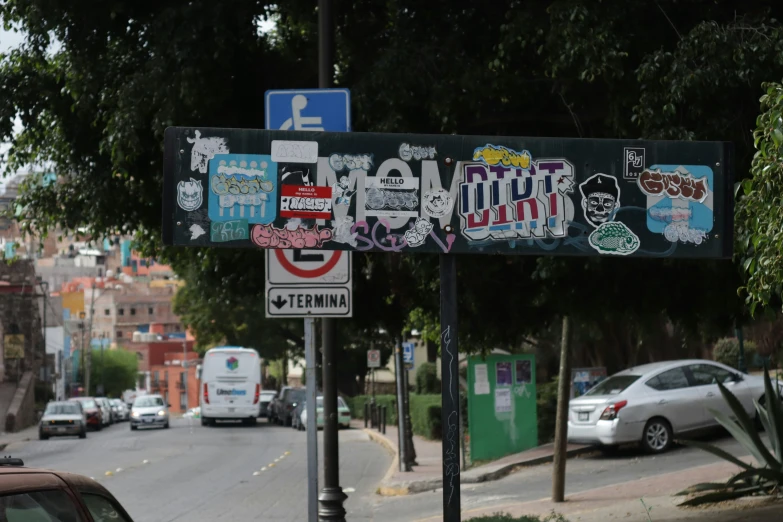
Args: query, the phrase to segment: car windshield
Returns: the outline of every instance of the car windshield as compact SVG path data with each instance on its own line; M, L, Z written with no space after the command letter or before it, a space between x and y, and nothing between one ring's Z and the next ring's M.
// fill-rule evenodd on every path
M81 399L83 400L79 400L84 408L96 408L97 406L96 402L94 400L90 399Z
M75 414L77 415L81 413L79 406L77 404L69 403L52 403L47 405L45 412L45 414Z
M593 388L588 391L584 396L613 395L617 395L626 389L641 377L640 375L615 375L603 381Z
M286 400L291 403L296 402L300 402L304 400L305 396L305 390L291 390L288 394Z
M150 407L163 406L164 404L163 399L159 397L144 397L136 399L133 407Z

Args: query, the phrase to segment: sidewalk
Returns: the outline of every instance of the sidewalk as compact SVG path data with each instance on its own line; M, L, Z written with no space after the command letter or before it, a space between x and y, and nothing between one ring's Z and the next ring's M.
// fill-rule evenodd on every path
M412 494L435 490L442 487L442 450L441 441L430 441L414 434L414 446L418 465L413 467L413 472L400 472L397 458L398 450L397 426L387 425L385 435L374 429L364 429L364 421L354 420L351 427L365 430L371 438L385 447L395 456L392 466L379 487L378 494L385 496L395 496ZM461 483L466 484L497 480L524 466L531 466L551 462L553 458L553 445L549 444L520 453L507 456L487 464L476 466L460 472ZM591 446L568 445L568 458L594 451Z
M595 489L568 496L565 503L555 504L548 499L467 510L462 511L463 521L500 512L514 516L533 515L545 516L553 512L561 514L570 522L605 522L613 520L668 522L701 521L718 522L753 521L760 522L780 521L783 517L783 502L770 503L769 499L751 499L700 509L687 509L676 507L686 498L673 495L697 483L721 481L735 474L740 468L728 463L716 463L676 472ZM434 522L441 517L431 517L416 522ZM646 515L645 506L651 507L650 518Z
M14 433L0 433L0 451L4 450L11 444L18 442L23 442L33 440L38 438L38 424L34 425Z

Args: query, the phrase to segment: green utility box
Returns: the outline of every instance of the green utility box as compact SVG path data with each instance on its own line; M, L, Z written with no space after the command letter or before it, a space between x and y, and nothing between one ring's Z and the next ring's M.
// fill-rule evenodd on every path
M472 461L497 459L507 455L524 451L536 447L538 443L535 359L533 355L490 355L483 358L479 356L471 356L468 361L468 411L470 442L470 455Z

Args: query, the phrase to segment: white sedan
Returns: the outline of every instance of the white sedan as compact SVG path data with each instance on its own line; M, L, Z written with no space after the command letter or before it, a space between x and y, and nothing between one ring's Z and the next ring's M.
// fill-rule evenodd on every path
M337 399L338 404L337 405L338 423L340 428L350 428L351 416L350 410L343 398L338 396ZM317 414L316 419L317 428L324 428L323 407L323 396L317 396L316 409ZM298 430L305 430L307 425L307 414L306 407L303 407L297 427Z
M601 382L581 397L571 400L569 405L568 442L614 446L627 443L639 442L645 450L651 453L660 453L670 448L675 438L684 434L717 427L718 424L710 410L715 410L732 416L731 409L722 396L716 383L721 382L737 397L751 418L756 418L754 399L762 404L766 401L763 377L743 374L732 368L712 361L702 360L683 360L642 365L622 371Z

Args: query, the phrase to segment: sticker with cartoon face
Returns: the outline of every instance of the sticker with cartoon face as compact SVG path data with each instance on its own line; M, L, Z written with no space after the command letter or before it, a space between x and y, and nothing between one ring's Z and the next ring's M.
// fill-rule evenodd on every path
M193 211L198 209L201 205L203 201L203 188L200 180L196 180L190 177L190 181L180 181L177 186L177 203L184 211Z
M423 197L423 211L429 216L435 218L441 218L447 216L452 212L454 201L448 191L442 188L439 188L426 192Z
M590 225L596 228L605 223L613 221L615 212L620 206L620 190L616 178L602 173L599 173L592 176L580 184L579 188L582 195L582 207L585 218Z

